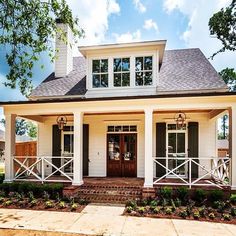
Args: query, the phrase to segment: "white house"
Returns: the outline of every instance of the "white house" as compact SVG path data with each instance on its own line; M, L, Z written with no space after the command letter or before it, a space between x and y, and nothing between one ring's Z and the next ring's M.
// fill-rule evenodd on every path
M38 87L34 89L28 101L1 102L6 119L6 177L5 181L24 180L31 180L43 182L52 181L67 181L75 185L82 185L85 176L96 177L144 178L144 188L152 188L158 185L168 184L194 186L229 186L236 190L236 94L228 91L227 87L210 63L199 49L165 50L166 40L161 40L141 42L80 47L81 57L72 57L72 49L57 39L57 45L59 52L55 65L55 72L48 76ZM38 122L38 138L37 157L18 157L14 156L15 131L14 122L16 117L22 117ZM230 122L230 157L217 158L217 118L225 111L229 112ZM60 25L67 29L68 40L71 40L70 28Z

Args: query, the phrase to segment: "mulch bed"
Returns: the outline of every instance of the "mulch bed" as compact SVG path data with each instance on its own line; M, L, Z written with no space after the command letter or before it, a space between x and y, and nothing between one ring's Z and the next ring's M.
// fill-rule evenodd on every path
M56 205L54 207L50 207L50 208L45 207L45 201L40 199L37 199L38 202L37 203L35 206L30 206L29 202L24 205L20 205L16 203L12 203L11 205L7 206L2 203L0 204L0 208L9 209L19 209L30 210L47 211L67 212L74 212L79 213L87 206L85 205L79 205L79 203L77 208L72 210L69 204L70 203L67 203L65 208L59 208L58 204L57 203L53 203Z
M217 212L216 210L214 211L215 217L215 219L211 219L207 216L205 217L201 217L198 219L196 219L192 216L188 216L185 218L179 216L179 212L181 211L181 208L177 208L175 212L171 212L173 213L170 215L165 214L165 212L161 212L157 214L150 211L144 212L143 214L136 211L132 211L131 213L127 212L127 210L126 208L123 214L124 215L128 216L141 217L157 218L164 219L174 219L189 220L200 221L211 222L220 223L231 224L235 224L236 226L236 217L232 217L232 219L230 220L224 220L222 217L222 213Z

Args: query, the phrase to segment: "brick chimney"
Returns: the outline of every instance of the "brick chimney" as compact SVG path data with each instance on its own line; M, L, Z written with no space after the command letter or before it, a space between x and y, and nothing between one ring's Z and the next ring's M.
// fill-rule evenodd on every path
M73 69L73 58L72 49L71 45L73 44L73 34L68 24L64 24L60 19L56 19L57 27L61 28L66 34L67 44L61 40L60 40L58 35L56 38L56 44L55 48L59 50L56 54L55 65L55 77L63 77L69 74Z

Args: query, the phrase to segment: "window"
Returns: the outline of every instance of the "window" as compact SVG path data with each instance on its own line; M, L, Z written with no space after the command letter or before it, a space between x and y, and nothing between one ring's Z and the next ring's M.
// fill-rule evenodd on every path
M137 132L137 126L135 125L126 125L122 126L118 125L120 126L108 126L107 131L108 132Z
M108 87L108 59L102 59L98 60L93 60L92 63L92 79L93 85L92 83L93 88L99 88Z
M153 82L152 78L153 74L152 70L153 68L153 61L152 56L148 56L144 57L136 57L135 60L135 82L136 86L139 86L152 85Z
M113 64L114 80L114 87L121 87L130 86L130 58L116 58L113 60Z

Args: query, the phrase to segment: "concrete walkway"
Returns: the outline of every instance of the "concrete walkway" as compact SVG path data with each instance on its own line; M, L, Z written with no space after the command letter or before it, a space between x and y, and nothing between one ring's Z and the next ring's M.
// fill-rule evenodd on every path
M116 235L129 236L161 235L168 236L192 236L190 235L201 236L205 235L210 236L229 236L236 235L236 225L214 223L193 221L181 220L160 219L123 216L122 215L124 208L125 207L119 206L88 205L81 213L72 213L68 212L64 213L60 212L36 211L26 210L0 209L0 235L3 235L4 229L14 229L14 232L25 232L22 234L13 234L7 233L6 235L30 235L21 229L28 230L57 231L56 235L66 235L62 233L77 233L80 235L103 235L118 236ZM40 232L36 234L31 235L41 235Z

